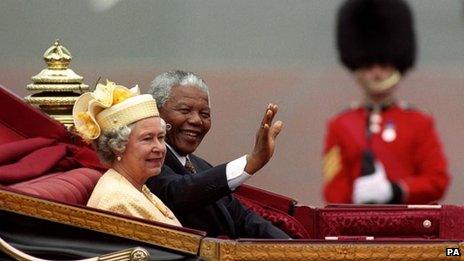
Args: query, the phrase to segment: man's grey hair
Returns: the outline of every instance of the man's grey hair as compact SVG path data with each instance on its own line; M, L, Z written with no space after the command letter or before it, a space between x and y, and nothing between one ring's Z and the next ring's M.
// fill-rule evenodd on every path
M133 123L128 125L119 127L118 129L103 132L98 139L94 141L93 145L101 161L106 164L111 165L116 159L118 155L122 155L126 148L131 133L136 123ZM160 117L161 127L166 132L166 124L164 120Z
M158 109L159 108L163 107L166 101L170 98L172 87L178 86L181 87L190 86L194 86L203 91L208 95L208 101L210 101L209 90L207 85L205 81L198 75L192 72L179 70L175 70L173 71L165 72L156 77L152 82L149 92L154 98L156 101Z

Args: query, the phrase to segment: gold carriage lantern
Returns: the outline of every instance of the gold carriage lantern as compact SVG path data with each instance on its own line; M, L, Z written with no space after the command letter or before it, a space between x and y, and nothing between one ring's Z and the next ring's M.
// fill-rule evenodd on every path
M83 77L77 74L72 70L67 68L72 58L71 54L65 47L61 45L60 41L57 39L52 46L45 51L43 57L48 67L44 69L38 74L32 77L32 83L27 86L27 90L34 93L24 98L27 103L38 106L41 110L50 115L51 117L65 125L68 129L72 129L73 125L72 112L73 105L81 93L89 91L89 86L83 83Z

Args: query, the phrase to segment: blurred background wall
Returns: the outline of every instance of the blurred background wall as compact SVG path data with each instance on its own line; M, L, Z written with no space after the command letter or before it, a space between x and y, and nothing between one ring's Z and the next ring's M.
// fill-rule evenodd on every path
M257 126L268 102L277 102L280 107L278 118L284 121L285 127L279 138L276 152L271 162L247 183L295 198L303 205L324 206L321 194L322 175L321 168L323 139L327 120L360 98L360 93L350 74L339 65L335 51L334 36L335 12L342 1L336 0L263 0L259 1L241 0L188 1L178 0L163 1L47 0L1 0L0 5L0 83L22 97L27 95L26 87L31 78L46 66L41 55L58 37L74 56L70 68L84 77L84 82L93 86L98 77L107 78L129 87L137 83L145 91L154 77L165 70L182 69L198 72L210 85L213 110L213 126L198 152L215 165L230 160L251 151ZM438 130L443 142L453 180L443 203L464 204L464 144L462 140L464 132L464 10L462 0L409 0L415 14L419 48L419 58L415 70L408 74L398 93L400 97L435 116Z

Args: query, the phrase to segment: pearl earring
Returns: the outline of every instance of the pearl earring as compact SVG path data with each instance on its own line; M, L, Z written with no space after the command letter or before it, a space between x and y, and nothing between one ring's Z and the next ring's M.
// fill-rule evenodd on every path
M122 157L121 156L117 156L117 161L121 161Z

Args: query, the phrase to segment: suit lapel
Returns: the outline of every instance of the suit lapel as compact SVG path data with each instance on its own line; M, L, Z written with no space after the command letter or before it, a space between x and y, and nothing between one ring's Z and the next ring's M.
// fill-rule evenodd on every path
M167 151L164 164L170 167L175 173L183 175L190 174L181 163L169 148Z
M214 203L216 209L217 208L218 209L218 213L220 213L226 224L229 224L227 226L223 226L223 230L225 230L229 233L225 233L232 236L233 237L237 237L236 232L236 228L234 220L230 213L228 209L231 199L232 195L221 198ZM200 158L190 153L189 157L191 161L195 168L199 171L204 171L209 169L213 167L207 163Z
M228 230L229 234L235 237L236 233L235 223L229 212L227 208L229 198L226 197L219 200L214 203L214 207L218 209L225 221L228 225L227 227L223 227L223 229ZM185 168L170 149L167 149L167 151L164 164L170 167L175 173L183 175L191 175L191 173L187 170ZM194 166L198 171L198 172L206 170L212 167L204 163L196 156L192 154L189 157L191 161Z

